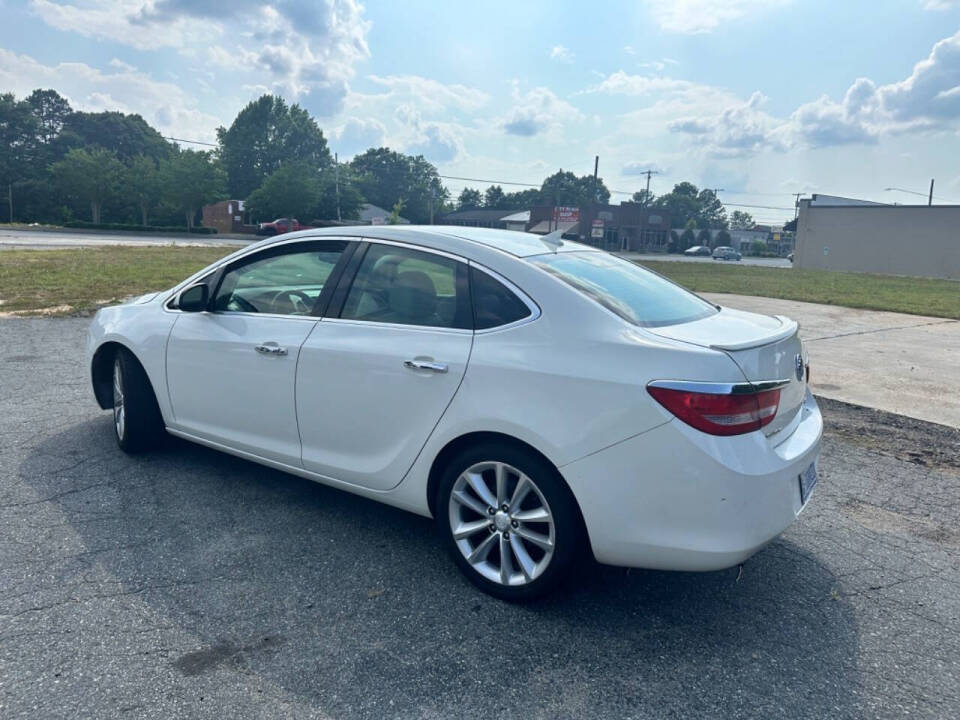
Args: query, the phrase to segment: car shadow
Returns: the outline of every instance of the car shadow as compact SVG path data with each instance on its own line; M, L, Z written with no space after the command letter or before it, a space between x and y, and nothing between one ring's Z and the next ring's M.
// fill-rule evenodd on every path
M147 648L189 695L191 678L221 671L253 673L331 715L501 716L860 717L857 623L848 602L835 593L836 579L811 551L781 538L748 562L738 580L737 569L713 573L672 573L585 566L562 592L531 605L511 605L483 595L464 580L435 537L429 520L176 439L154 453L130 458L116 449L107 415L48 436L20 465L20 477L41 498L53 502L87 551L62 560L48 580L97 595L97 581L143 602L149 612L133 613L129 621L174 627L196 640L192 647Z

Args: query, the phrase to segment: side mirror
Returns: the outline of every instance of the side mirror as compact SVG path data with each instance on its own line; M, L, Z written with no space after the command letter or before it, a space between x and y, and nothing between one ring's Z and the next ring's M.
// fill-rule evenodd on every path
M200 312L207 309L209 297L209 287L205 284L196 284L182 291L178 300L178 307L181 311L188 312Z

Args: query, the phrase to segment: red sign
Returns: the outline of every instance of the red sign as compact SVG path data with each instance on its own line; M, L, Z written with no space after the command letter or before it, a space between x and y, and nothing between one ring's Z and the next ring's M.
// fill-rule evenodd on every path
M561 223L575 223L579 222L579 207L574 207L560 206L554 208L554 221Z

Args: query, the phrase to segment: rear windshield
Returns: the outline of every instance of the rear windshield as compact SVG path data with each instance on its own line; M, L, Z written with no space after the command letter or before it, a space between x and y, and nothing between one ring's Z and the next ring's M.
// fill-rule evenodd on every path
M530 262L554 275L629 322L640 326L655 327L684 323L703 318L717 312L716 308L688 291L645 269L636 264L609 254L596 252L570 252L530 257Z

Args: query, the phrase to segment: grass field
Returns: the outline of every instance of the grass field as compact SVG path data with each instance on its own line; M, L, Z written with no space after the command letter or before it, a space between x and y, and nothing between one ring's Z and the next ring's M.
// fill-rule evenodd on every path
M102 248L88 248L57 250L0 250L0 312L23 314L69 314L92 309L118 301L128 296L171 287L203 267L236 249L232 247L136 247L113 246Z
M891 311L956 319L960 319L960 281L783 268L775 268L713 263L671 262L645 262L643 265L690 289L701 292L733 293L843 306L854 308Z
M106 248L55 250L20 250L0 251L0 312L22 314L69 314L90 310L135 294L171 287L197 270L234 250L226 247L134 247L115 246ZM708 263L648 262L646 266L695 291L743 294L960 319L960 282L953 281Z

